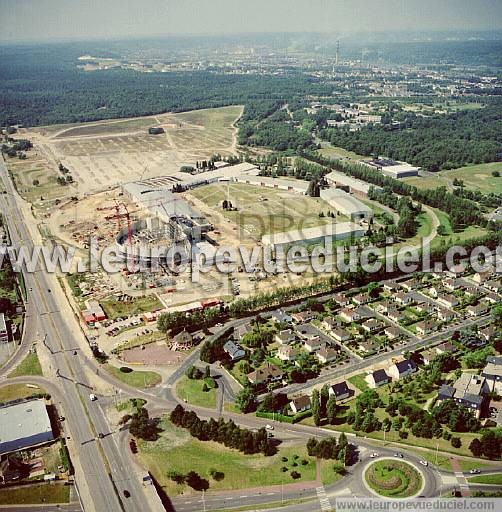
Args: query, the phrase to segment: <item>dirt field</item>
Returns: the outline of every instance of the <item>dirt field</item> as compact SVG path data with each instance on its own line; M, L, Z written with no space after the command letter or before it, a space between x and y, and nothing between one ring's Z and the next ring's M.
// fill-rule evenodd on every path
M123 183L137 179L170 174L178 171L181 166L187 164L193 165L196 160L208 159L214 152L224 155L235 153L235 129L233 125L242 113L242 106L232 106L216 109L211 109L175 114L166 114L139 118L20 130L19 136L33 141L34 149L27 153L28 158L23 161L15 159L9 162L9 166L18 180L18 185L24 197L31 202L92 193L112 189ZM74 181L71 185L59 186L57 182L59 162L68 168ZM148 135L148 127L162 127L166 133L156 135ZM32 183L38 179L38 186Z
M123 351L121 357L125 362L130 363L153 365L164 365L179 364L184 360L188 353L185 351L171 351L164 342L148 344L142 348L141 347L137 347Z

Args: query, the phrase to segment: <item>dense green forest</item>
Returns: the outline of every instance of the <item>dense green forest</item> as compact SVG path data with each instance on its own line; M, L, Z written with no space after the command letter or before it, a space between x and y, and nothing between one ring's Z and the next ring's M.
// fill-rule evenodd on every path
M327 94L332 89L318 80L296 72L289 76L261 75L236 75L213 73L208 71L192 72L144 73L118 69L89 72L85 72L76 68L76 59L86 48L71 47L66 50L57 46L51 47L0 47L0 125L21 123L29 126L60 123L92 121L102 119L147 115L169 111L181 111L237 104L248 104L247 112L255 119L260 111L265 116L290 99L308 94Z
M320 136L334 145L339 146L366 156L379 155L409 162L430 171L455 168L468 164L489 162L500 160L502 137L502 99L482 109L471 111L463 111L447 115L438 114L425 117L410 113L402 121L400 130L394 131L385 126L368 126L357 132L350 132L346 129L325 129L320 131Z

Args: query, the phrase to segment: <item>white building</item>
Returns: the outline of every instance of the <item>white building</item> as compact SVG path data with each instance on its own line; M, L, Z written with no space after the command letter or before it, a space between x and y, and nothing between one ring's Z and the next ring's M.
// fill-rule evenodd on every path
M363 219L370 220L373 216L373 210L357 199L341 189L331 188L320 190L320 197L330 205L338 213L345 215L355 222L359 221Z
M0 313L0 343L7 343L9 340L9 336L7 327L4 313Z
M342 223L336 223L300 230L294 230L286 232L267 234L263 236L261 240L263 245L273 247L274 249L281 248L285 249L289 246L303 244L313 244L317 242L322 242L326 238L332 241L350 238L352 236L356 238L363 236L367 230L351 222L344 222Z
M364 161L363 163L382 172L385 175L397 179L407 177L418 176L420 168L412 165L405 162L395 161L391 159L378 158L370 161Z

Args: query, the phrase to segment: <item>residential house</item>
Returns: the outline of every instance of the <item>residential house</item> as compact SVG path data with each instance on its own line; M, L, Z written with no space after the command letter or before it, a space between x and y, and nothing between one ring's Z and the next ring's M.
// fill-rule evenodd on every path
M317 352L316 356L320 363L325 364L326 364L335 360L337 360L336 359L338 355L338 351L334 348L327 346L326 346Z
M452 291L458 290L463 288L463 283L461 279L458 279L448 278L443 280L443 285L447 290Z
M229 340L224 344L223 349L230 357L232 361L235 361L245 357L246 353L244 349L237 343L236 343L231 340Z
M321 349L324 345L321 340L319 336L315 336L313 337L305 340L303 347L307 352L315 352Z
M494 337L496 333L496 329L494 325L490 325L484 328L483 328L478 331L478 335L482 338L487 342L491 341Z
M399 338L404 335L403 334L400 330L400 329L394 326L389 326L384 328L384 333L390 340L394 340Z
M413 278L402 282L400 284L401 288L409 292L410 291L415 290L421 287L422 287L422 282L417 279Z
M309 396L305 395L301 395L292 399L289 404L291 409L294 414L296 414L310 410L311 406L311 401Z
M483 283L492 279L494 272L494 271L493 267L491 267L476 273L472 276L472 281L479 285L479 284L483 284Z
M414 303L414 297L411 293L407 293L399 292L393 296L394 300L399 304L403 306L408 306Z
M440 320L444 322L449 322L453 320L456 316L455 312L449 309L445 308L439 307L436 314L439 319Z
M391 379L383 369L379 369L374 371L366 376L365 380L368 384L370 388L376 388L389 383Z
M472 285L468 285L463 290L465 295L472 297L481 297L485 294L476 286Z
M367 354L374 353L378 351L380 347L379 348L379 344L372 340L367 340L365 341L360 341L358 344L358 351Z
M498 294L502 293L502 285L500 279L496 280L496 279L488 281L483 285L489 290Z
M396 292L399 288L400 287L399 284L394 281L389 281L383 284L383 289L387 292Z
M326 330L330 332L331 332L338 327L339 323L336 318L332 317L326 317L321 321L321 326Z
M311 321L315 316L315 315L312 311L308 310L304 311L303 311L292 313L291 312L291 317L294 323L297 324L302 324Z
M489 310L487 305L484 303L479 303L481 304L467 306L466 310L469 315L475 317L481 316L488 313Z
M390 366L388 370L388 375L397 380L401 379L417 371L417 367L414 361L410 359L406 359L396 363Z
M488 292L483 298L483 300L491 304L497 304L501 302L501 296L494 292Z
M274 339L277 342L281 345L288 345L294 342L296 338L295 332L291 329L284 329L286 330L282 330L275 334Z
M339 316L346 322L350 322L348 323L360 321L361 317L356 309L353 309L345 308L340 311Z
M438 326L436 323L430 320L426 320L418 323L417 323L415 327L418 334L422 336L424 336L436 330L437 330Z
M486 380L488 385L491 392L495 392L499 395L502 395L502 356L488 356L486 360L486 364L481 374Z
M336 339L338 342L342 342L347 341L351 339L351 334L347 331L341 328L337 328L333 330L332 329L331 334L335 340Z
M350 389L345 381L330 386L329 391L329 395L333 395L337 401L342 400L349 398L351 394L351 390Z
M451 386L444 384L439 388L437 401L449 400L453 400L459 404L473 410L478 419L480 416L481 410L486 399L485 395L489 392L489 387L484 377L467 373L462 373L455 383Z
M421 303L423 304L418 304L414 306L414 308L417 312L422 313L428 314L432 314L435 310L434 306L429 303L425 302Z
M431 349L429 349L420 353L423 364L426 365L430 364L437 356L437 352Z
M386 316L393 322L398 323L402 322L406 320L406 316L403 313L396 309L389 311L388 315Z
M386 314L391 310L395 309L396 307L394 303L388 300L386 300L376 304L375 303L374 310L381 314Z
M276 310L271 312L270 317L274 322L279 323L290 323L293 321L292 320L291 316L282 310Z
M300 353L300 351L298 348L287 345L282 345L278 348L277 353L277 358L283 361L295 361L298 357Z
M457 347L454 345L449 341L447 341L435 347L437 354L442 354L447 353L451 354L457 352Z
M237 340L242 340L243 336L250 330L251 330L251 326L250 322L246 322L237 326L234 330L234 335Z
M362 328L367 332L372 333L377 332L383 328L384 324L383 323L374 319L371 319L366 321L362 324Z
M358 306L366 304L370 302L371 301L371 297L366 293L362 293L356 295L352 297L352 302Z
M437 298L437 302L444 306L448 308L453 308L459 305L459 301L458 300L454 295L449 294L445 294L441 293L443 294L439 294Z
M310 324L304 324L296 327L296 331L300 338L307 340L314 338L319 337L319 331L316 327L309 323Z
M275 365L271 363L266 363L263 367L256 370L248 374L247 377L250 383L256 385L282 381L284 377L284 372L279 368Z
M350 303L350 299L346 297L346 295L342 293L337 293L333 295L333 300L341 307L347 307Z

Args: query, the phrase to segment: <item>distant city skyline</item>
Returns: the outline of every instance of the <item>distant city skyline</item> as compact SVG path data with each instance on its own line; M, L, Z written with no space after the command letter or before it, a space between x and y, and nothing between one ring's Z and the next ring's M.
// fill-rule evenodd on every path
M147 0L140 2L129 0L109 0L105 3L97 0L20 0L16 1L0 0L0 41L36 41L97 39L136 38L148 36L232 34L268 32L323 32L332 33L404 31L483 30L502 30L502 1L496 0L375 0L256 0L252 2L239 0Z

